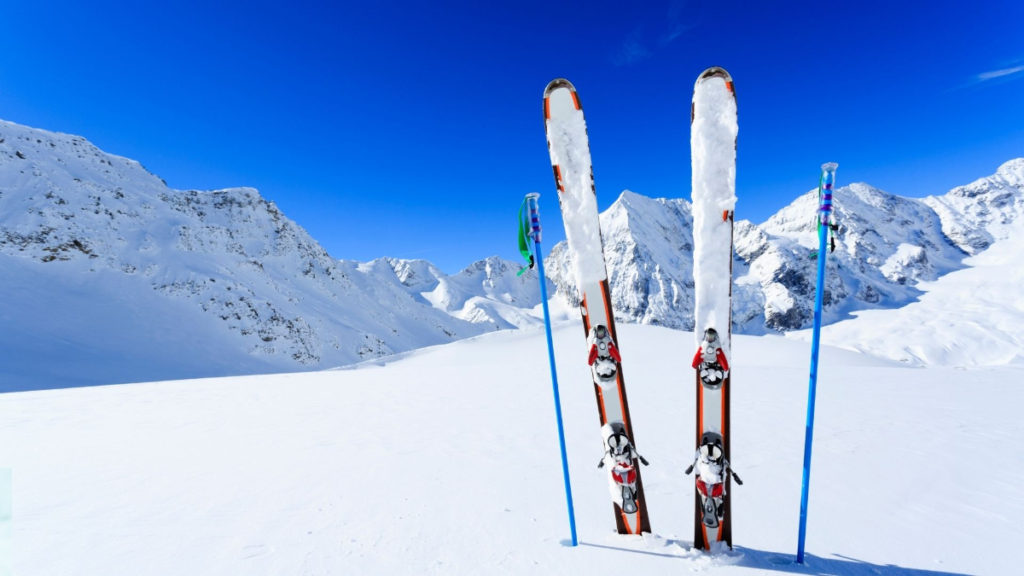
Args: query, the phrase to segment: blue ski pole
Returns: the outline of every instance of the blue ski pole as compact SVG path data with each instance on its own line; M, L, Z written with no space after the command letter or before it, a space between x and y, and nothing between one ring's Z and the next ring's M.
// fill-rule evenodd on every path
M539 193L530 193L524 198L528 208L530 225L528 234L534 241L534 251L539 276L542 306L544 317L548 352L561 454L562 467L565 491L570 525L572 547L578 544L565 441L554 351L543 261L541 250L541 230L538 205Z
M804 455L798 541L797 562L803 564L806 527L814 417L820 341L821 319L822 314L827 251L826 247L829 230L832 223L832 197L835 174L839 164L833 163L822 164L822 171L819 188L818 226L819 244L816 295L814 314L814 323L812 335L812 344Z

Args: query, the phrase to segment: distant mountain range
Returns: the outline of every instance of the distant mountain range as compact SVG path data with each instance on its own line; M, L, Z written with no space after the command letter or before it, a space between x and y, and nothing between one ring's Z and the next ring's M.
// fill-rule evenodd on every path
M0 390L326 368L500 330L539 324L540 295L535 270L517 277L518 265L493 256L450 276L423 260L380 259L366 263L334 259L304 230L251 188L239 188L204 192L173 190L136 161L104 153L83 138L0 121L0 293L2 304ZM842 226L839 245L830 262L825 318L832 322L860 309L900 307L919 296L918 284L962 267L962 260L1006 236L1024 210L1024 158L1001 165L996 174L938 196L912 200L889 194L860 183L838 189L836 211ZM600 216L616 315L619 320L693 329L692 217L687 200L649 198L626 191ZM743 220L736 223L734 330L749 333L793 330L809 325L814 291L814 191L804 194L760 226ZM550 287L563 307L577 304L571 258L564 243L554 246L547 260Z
M907 304L922 293L916 286L963 267L962 260L983 250L1008 233L1024 212L1024 158L1006 162L994 175L954 189L943 195L918 199L899 197L858 182L836 190L835 210L840 229L836 251L829 256L824 318L826 323L846 318L852 311L875 308L893 308ZM601 215L606 257L616 316L626 321L656 324L687 330L693 330L692 217L690 202L680 199L651 199L627 191ZM735 223L734 297L733 310L734 331L753 334L794 330L807 327L812 321L818 241L815 218L817 190L811 190L758 226L746 220ZM572 299L576 293L570 253L562 243L551 250L549 277L557 284L559 293Z

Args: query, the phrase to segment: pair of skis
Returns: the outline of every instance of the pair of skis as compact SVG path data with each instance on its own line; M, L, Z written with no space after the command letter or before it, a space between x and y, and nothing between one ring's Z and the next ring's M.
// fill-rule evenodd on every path
M700 75L695 86L691 119L692 132L696 302L695 321L700 346L695 360L697 405L697 481L694 547L709 548L714 541L723 541L731 546L731 506L726 505L729 488L729 422L731 311L732 233L735 175L736 104L731 77L722 68L710 68ZM567 79L555 79L544 92L544 114L548 145L569 247L574 256L577 285L580 292L582 317L605 454L598 466L607 467L617 529L622 535L651 532L639 466L647 463L636 450L622 370L607 277L586 125L576 90ZM716 336L712 343L705 337Z

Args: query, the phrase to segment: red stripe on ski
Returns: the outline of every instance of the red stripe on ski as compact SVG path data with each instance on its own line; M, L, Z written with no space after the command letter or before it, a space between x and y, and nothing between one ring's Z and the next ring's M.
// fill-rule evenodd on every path
M561 171L559 165L552 165L553 170L557 189L560 193L565 191L562 181L561 175Z
M727 414L726 407L724 400L724 390L728 383L728 378L723 380L720 398L720 404L721 412L720 421L722 426L723 444L723 450L724 452L725 440L725 422Z
M629 523L629 518L627 514L623 511L624 512L620 512L621 518L624 525L628 534L634 534L636 533Z
M622 418L623 424L631 443L633 439L632 431L626 409L627 403L624 392L624 384L622 376L621 363L619 363L616 372L616 386L619 399L619 404L622 408ZM611 302L607 280L600 283L607 321L606 325L613 342L618 346L617 334L615 333L613 313L611 306Z
M599 385L594 383L597 398L599 413L599 419L602 427L608 422L606 413L604 405L604 400L603 391Z
M629 517L630 515L620 510L622 522L628 534L640 534L642 525L643 525L641 514L638 501L638 508L636 514L636 521L635 526L631 526L629 522Z
M704 411L704 392L702 384L700 380L699 370L696 375L698 391L697 414L697 431L698 433L696 443L696 448L700 449L700 435L704 429L704 421L703 417Z
M595 381L594 385L599 413L599 419L602 426L608 422L603 392L602 388ZM584 293L581 304L582 317L585 335L589 335L591 327L587 297Z
M582 298L581 307L582 312L585 335L589 337L591 327L589 317L589 310L588 306L587 297L585 293Z
M723 380L721 394L721 417L723 441L723 455L725 462L728 462L729 457L725 450L728 442L727 437L727 427L726 423L727 413L725 399L725 388L730 385L728 376ZM716 541L724 541L723 534L724 528L728 519L723 516L722 522L720 521L716 536ZM723 475L722 482L723 488L728 486L728 482L729 474L727 469L723 469ZM732 495L727 492L723 498L723 503L728 509ZM731 549L731 541L727 543Z
M606 324L612 339L618 347L617 335L615 331L613 313L611 305L607 280L605 280L600 283L607 321Z
M702 504L699 491L695 489L695 537L694 548L708 548L708 542L707 533L702 521L700 512L702 508ZM695 373L697 390L696 411L696 449L699 450L700 444L700 440L703 430L703 418L704 390L700 379L699 368Z

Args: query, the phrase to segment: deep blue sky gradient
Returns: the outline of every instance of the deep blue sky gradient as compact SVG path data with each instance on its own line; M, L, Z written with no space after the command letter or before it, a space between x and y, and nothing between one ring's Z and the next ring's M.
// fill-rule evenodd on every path
M649 196L690 198L689 105L694 79L708 65L725 66L736 79L740 121L736 217L760 222L816 184L821 162L839 161L838 185L860 180L905 197L938 194L992 172L1005 160L1024 155L1024 1L928 2L535 1L212 2L36 1L4 4L0 18L0 118L40 128L82 135L108 152L136 159L177 189L253 186L306 229L337 258L368 260L382 256L429 259L449 273L492 254L516 259L515 216L524 193L540 191L547 249L563 237L543 130L540 96L548 80L566 76L577 86L587 116L600 209L605 209L624 188Z

